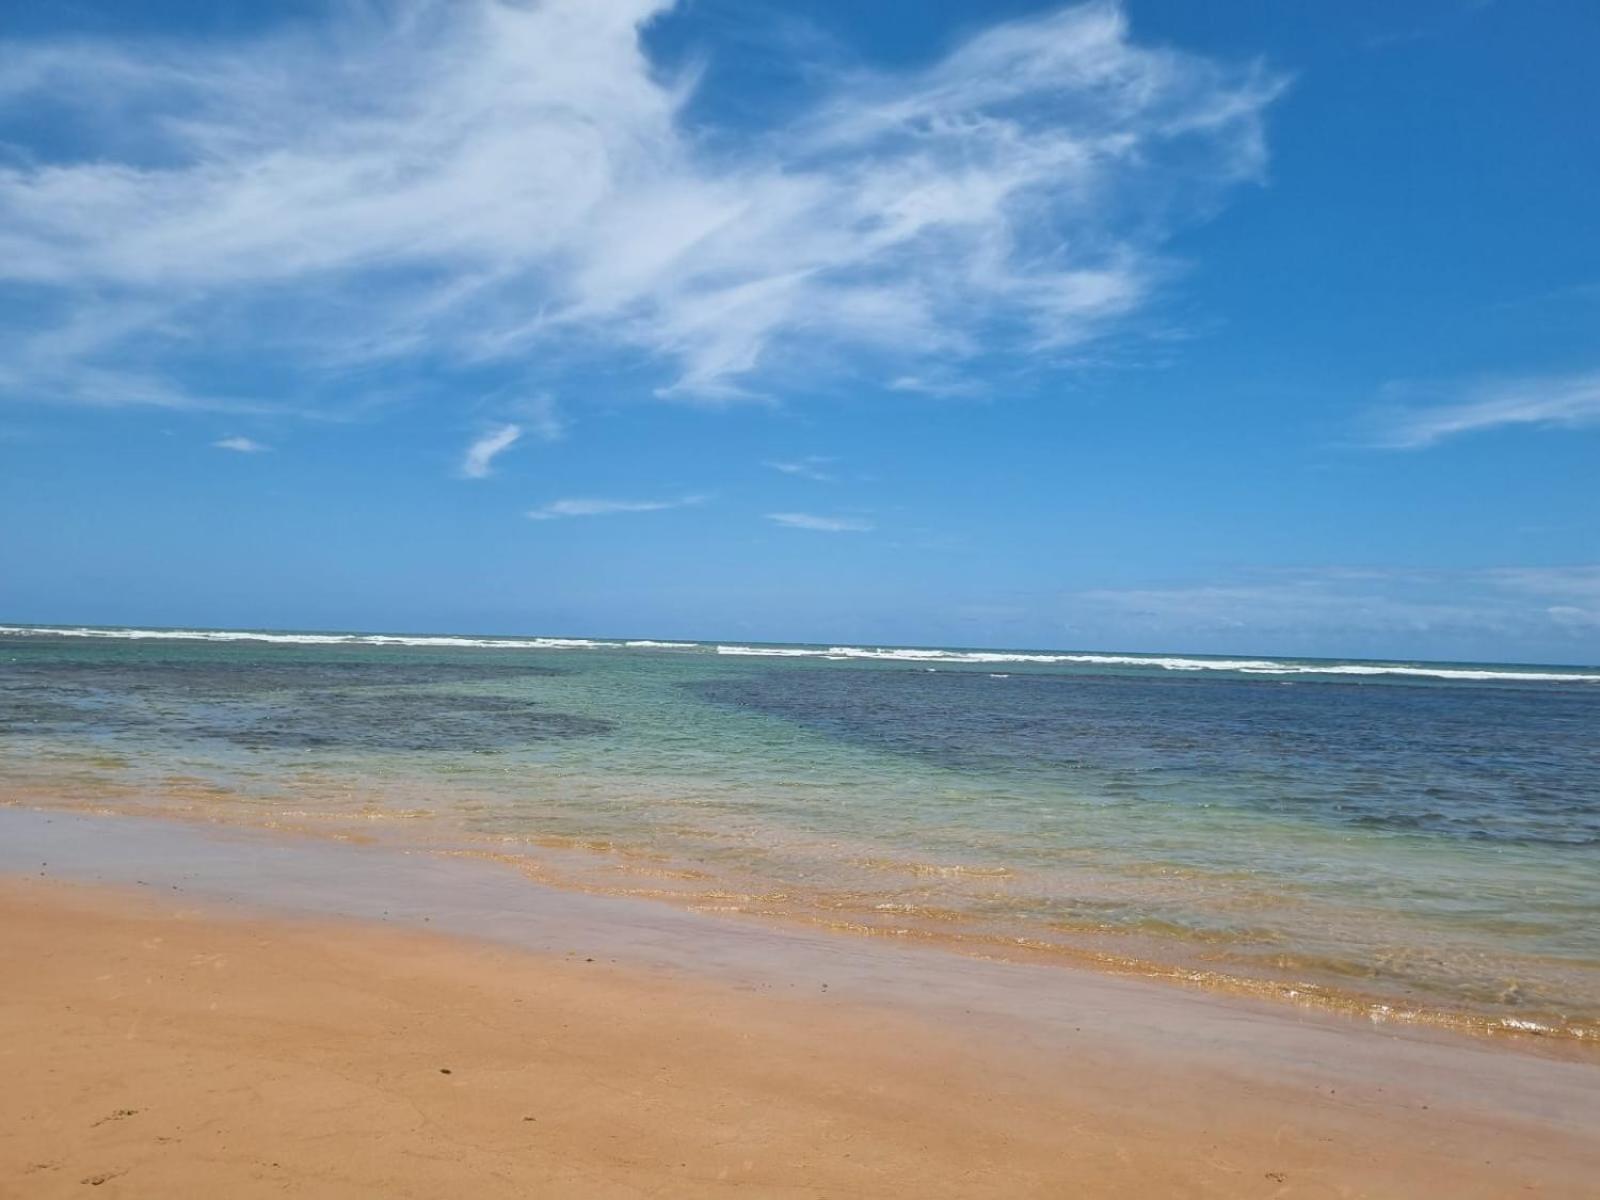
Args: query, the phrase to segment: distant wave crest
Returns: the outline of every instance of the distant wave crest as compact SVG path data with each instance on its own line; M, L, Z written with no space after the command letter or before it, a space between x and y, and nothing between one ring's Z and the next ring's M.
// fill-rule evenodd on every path
M613 643L589 639L555 638L475 638L466 636L285 633L256 631L64 627L0 626L0 634L135 640L174 640L228 642L254 642L296 645L350 645L545 649L602 647Z
M1224 671L1247 674L1374 677L1395 676L1467 681L1550 682L1600 682L1600 675L1566 671L1537 671L1483 667L1372 663L1328 663L1259 659L1223 659L1083 653L1035 653L1000 651L968 651L835 646L824 649L773 646L717 645L719 655L771 657L808 657L838 660L858 659L957 664L1073 664L1159 669L1174 671Z
M1600 674L1568 670L1546 670L1470 665L1215 658L1097 653L1067 653L842 646L822 647L698 643L641 639L627 640L545 637L507 638L436 635L343 634L217 630L56 627L0 625L0 635L96 638L106 639L276 643L290 645L380 646L546 650L571 649L627 649L713 652L725 656L811 659L896 661L923 664L975 665L1006 664L1074 665L1188 672L1232 672L1236 674L1307 677L1393 677L1472 682L1555 683L1600 683Z

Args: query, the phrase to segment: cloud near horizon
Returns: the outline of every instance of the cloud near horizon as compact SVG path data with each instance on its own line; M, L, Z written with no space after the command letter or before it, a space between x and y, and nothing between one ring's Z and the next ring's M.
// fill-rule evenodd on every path
M1120 6L1101 0L989 27L917 71L881 72L817 63L815 92L798 118L777 128L707 127L689 115L696 75L663 71L642 38L674 9L666 0L398 0L395 4L334 6L331 24L290 24L248 41L81 38L0 42L0 116L48 110L48 139L13 146L0 167L0 301L13 315L0 339L0 395L85 405L322 411L366 399L359 383L384 366L419 364L466 379L491 368L536 384L574 364L631 355L660 395L713 404L778 387L794 364L883 381L957 378L962 365L992 354L1043 361L1118 329L1148 306L1168 273L1163 242L1264 169L1263 114L1284 83L1264 70L1134 42ZM230 383L270 356L273 377L260 396Z
M639 500L589 498L573 498L556 500L526 513L531 520L543 520L659 511L694 506L704 503L706 496L691 495L673 499Z
M1162 635L1177 638L1260 637L1269 643L1282 638L1339 637L1356 646L1364 638L1406 638L1416 645L1460 643L1487 634L1509 641L1543 638L1545 645L1581 650L1600 625L1600 564L1559 567L1495 567L1474 569L1337 567L1254 571L1233 579L1182 585L1086 590L1065 595L1060 602L1076 625L1117 628L1136 636Z

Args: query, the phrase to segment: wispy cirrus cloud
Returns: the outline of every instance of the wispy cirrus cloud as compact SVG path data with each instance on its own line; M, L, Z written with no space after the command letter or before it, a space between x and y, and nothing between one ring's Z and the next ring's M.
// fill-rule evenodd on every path
M869 532L875 528L874 524L861 518L820 515L800 512L767 513L767 519L779 525L791 528L830 533Z
M695 506L705 502L706 497L702 495L691 495L676 498L645 500L594 498L572 498L555 500L530 511L526 514L530 519L541 520L651 512Z
M491 472L493 460L514 445L522 437L523 429L516 424L505 424L491 429L473 441L468 447L464 455L460 470L464 477L472 479L486 478Z
M1261 639L1263 645L1284 639L1346 640L1352 646L1369 639L1391 639L1412 644L1482 644L1486 637L1509 646L1532 642L1590 662L1600 651L1600 565L1583 564L1568 566L1461 568L1363 568L1341 567L1259 570L1230 579L1181 585L1080 591L1061 598L1075 624L1121 630L1125 636L1213 641L1218 638Z
M1504 567L1487 569L1481 573L1500 588L1517 593L1579 601L1593 605L1600 610L1600 565L1549 567Z
M211 444L215 448L242 453L261 453L270 450L269 446L250 438L242 436L231 436L217 440Z
M766 461L764 465L781 473L816 482L837 482L836 477L827 469L835 460L828 456L809 455L798 459L786 460Z
M1102 0L990 27L919 71L849 70L825 61L804 114L782 127L702 130L685 118L696 77L666 73L644 48L643 31L672 14L668 0L396 0L395 4L331 6L333 17L245 41L77 40L0 42L0 116L50 110L51 140L19 144L0 167L0 393L74 403L244 408L265 402L210 386L271 359L270 394L330 407L379 366L426 362L433 376L497 369L537 385L572 364L631 354L666 396L721 402L830 365L887 381L921 378L995 354L1043 358L1116 329L1148 305L1168 271L1161 246L1176 227L1207 215L1234 185L1258 178L1265 160L1261 118L1284 82L1267 71L1135 42L1120 6Z
M1448 402L1389 410L1378 417L1377 445L1394 449L1422 449L1451 437L1504 427L1573 428L1600 426L1600 370L1573 374L1492 381L1469 386Z
M463 456L459 471L467 479L485 479L492 473L494 459L515 445L525 436L548 442L559 440L565 436L567 423L553 399L547 395L538 395L511 402L500 402L493 406L517 419L489 427L469 444Z
M560 440L566 436L569 422L554 399L547 394L540 394L515 401L505 405L505 410L515 418L518 425L525 432L542 441L551 442Z
M1545 616L1557 624L1576 631L1592 630L1600 634L1600 565L1589 566L1496 568L1484 573L1498 589L1510 594L1525 596L1541 607Z

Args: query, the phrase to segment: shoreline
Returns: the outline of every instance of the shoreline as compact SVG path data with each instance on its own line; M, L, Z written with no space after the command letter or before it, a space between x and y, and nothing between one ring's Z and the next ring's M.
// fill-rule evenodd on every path
M367 1045L359 1079L401 1108L332 1139L363 1153L410 1127L394 1113L427 1107L426 1134L456 1145L494 1143L495 1174L470 1177L495 1195L493 1178L558 1187L566 1170L600 1171L594 1194L699 1194L740 1181L755 1195L911 1190L924 1194L1281 1195L1498 1195L1531 1186L1542 1195L1578 1196L1600 1172L1600 1153L1585 1138L1600 1121L1597 1065L1428 1030L1370 1025L1282 1006L1067 968L997 962L726 920L641 901L562 892L472 864L378 847L293 842L244 831L0 809L0 933L14 986L3 1000L12 1077L70 1091L59 1106L28 1086L10 1088L11 1127L32 1147L48 1127L74 1157L105 1149L107 1161L28 1175L27 1194L64 1194L105 1170L107 1195L156 1194L155 1173L189 1160L187 1134L154 1131L156 1120L93 1122L127 1107L186 1130L212 1086L143 1060L157 1026L173 1063L208 1057L204 1077L255 1078L252 1107L218 1110L232 1150L194 1169L242 1168L245 1142L292 1124L271 1152L313 1174L329 1139L260 1098L331 1045L290 1043L267 1054L252 1023L208 1014L270 1013L269 1026L349 1016L340 1036ZM519 1088L535 1087L569 1044L583 1049L586 1124L552 1158L497 1123ZM493 1077L495 1099L465 1094L467 1070L443 1093L424 1052L475 1062L470 1078ZM620 1122L655 1149L623 1167L606 1140ZM756 1147L715 1159L707 1112L721 1112L723 1134ZM562 1007L527 1025L522 1006L557 992ZM230 1177L230 1195L269 1190L267 1174ZM379 1161L347 1193L390 1185ZM0 1178L28 1167L12 1137ZM312 1098L352 1086L349 1073L312 1087ZM748 1112L788 1113L750 1133ZM158 1101L117 1098L136 1084L158 1092ZM664 1069L657 1054L697 1047ZM422 1014L417 988L438 1001ZM556 1014L570 1028L551 1039Z
M647 863L623 865L632 848L581 837L511 838L454 828L442 830L406 814L376 810L363 814L286 811L264 819L239 807L152 806L146 800L122 805L105 797L62 802L35 793L0 801L0 812L29 811L92 819L133 819L217 833L322 844L365 847L390 854L424 854L510 870L532 887L667 907L694 916L748 922L770 928L909 947L976 960L1026 964L1154 984L1189 993L1255 1002L1347 1020L1454 1034L1539 1053L1568 1054L1600 1063L1600 1025L1532 1013L1516 1018L1420 1001L1375 990L1304 981L1289 974L1250 974L1232 966L1219 968L1193 947L1153 945L1136 948L1087 936L1075 943L951 929L866 923L865 917L811 910L773 911L721 900L708 903L692 889L642 883L641 878L658 873L664 881L678 879L676 870L653 871ZM621 884L603 877L607 869L630 872Z

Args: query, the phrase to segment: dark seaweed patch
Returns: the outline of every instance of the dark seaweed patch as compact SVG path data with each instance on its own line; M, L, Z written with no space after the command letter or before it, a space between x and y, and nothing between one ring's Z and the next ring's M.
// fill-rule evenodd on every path
M310 693L291 705L279 705L264 713L247 708L235 713L235 719L199 725L193 736L221 739L249 749L330 749L349 750L483 752L560 739L607 734L615 729L615 722L544 709L527 701L501 696L423 692L348 692Z

